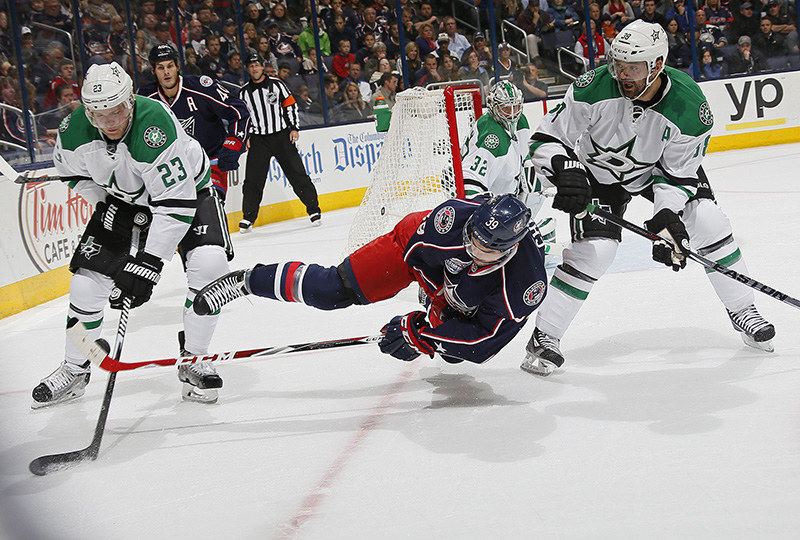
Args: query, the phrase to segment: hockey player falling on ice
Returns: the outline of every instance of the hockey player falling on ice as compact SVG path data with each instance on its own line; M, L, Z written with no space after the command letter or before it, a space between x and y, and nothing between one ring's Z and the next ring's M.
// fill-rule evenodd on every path
M534 218L544 202L540 183L531 183L527 177L528 168L523 167L529 152L531 130L527 119L523 113L523 97L521 91L509 81L498 81L487 92L487 106L489 113L481 116L474 124L461 149L463 178L466 197L470 197L483 193L503 194L508 193L515 195L528 205ZM555 241L555 220L547 218L537 224L546 243ZM546 253L550 245L545 246Z
M197 314L213 313L235 298L251 294L282 301L299 302L324 310L340 309L356 304L364 305L390 298L416 280L427 295L427 312L417 311L395 317L381 329L384 335L379 343L380 351L408 362L423 353L432 357L436 352L449 363L467 362L482 363L500 351L518 332L546 294L546 283L541 236L529 226L531 212L517 197L481 195L471 200L451 199L432 210L408 214L387 234L379 237L351 254L336 268L298 262L258 265L251 269L233 272L202 289L193 304Z
M643 195L654 202L653 218L645 222L647 229L670 241L653 245L653 259L679 271L687 263L680 249L687 241L691 249L738 272L748 272L729 221L716 202L701 165L710 136L714 118L699 86L683 72L665 66L668 50L667 36L661 26L637 20L626 26L612 42L608 65L587 72L570 87L563 102L550 111L532 137L532 154L536 172L558 188L552 207L571 213L572 243L563 251L563 263L555 269L547 299L539 311L522 370L545 376L564 363L559 342L594 285L612 263L621 238L621 228L603 220L577 217L590 201L621 217L632 195ZM755 310L753 290L714 271L707 276L746 345L771 351L775 329Z
M96 207L69 266L73 274L70 284L68 319L77 318L93 339L99 338L105 306L113 289L119 289L120 294L111 294L111 307L121 309L124 296L131 297L131 307L140 306L149 300L164 263L179 248L186 272L189 290L184 311L184 331L178 336L183 354L206 353L218 316L198 317L190 307L196 291L229 271L225 248L228 238L221 206L210 180L209 160L197 141L186 134L176 117L163 104L145 97L133 95L131 79L117 63L90 66L82 88L82 104L60 124L53 158L58 175L87 177L69 185ZM90 377L89 363L68 339L62 365L33 389L34 408L81 397ZM178 373L185 399L214 402L222 382L210 362L181 366ZM151 216L149 228L142 231L138 254L129 256L134 217L139 211Z
M158 82L140 88L137 93L165 103L177 117L186 132L198 141L211 160L217 158L217 163L211 166L211 179L224 202L227 189L227 176L229 171L238 169L240 155L244 150L249 127L250 115L245 103L237 97L231 96L228 90L208 76L180 76L177 53L171 45L157 45L150 50L149 61Z

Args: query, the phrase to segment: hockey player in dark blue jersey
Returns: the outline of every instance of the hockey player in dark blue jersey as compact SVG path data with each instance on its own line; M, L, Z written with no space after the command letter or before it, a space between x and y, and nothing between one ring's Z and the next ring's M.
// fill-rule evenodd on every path
M239 157L245 149L249 128L250 114L244 102L208 76L179 75L177 51L169 45L156 45L149 52L149 61L158 82L141 87L137 93L165 103L170 107L189 135L198 141L211 160L217 158L217 163L212 166L212 180L224 201L227 188L227 172L238 168Z
M466 361L481 363L498 353L517 333L545 296L547 279L544 267L543 241L537 229L530 224L531 211L513 195L491 196L487 194L471 199L450 199L432 210L408 214L391 231L352 253L336 268L298 262L258 265L251 269L233 272L211 283L199 292L192 307L200 315L211 314L233 299L250 294L282 301L299 302L324 310L339 309L355 304L367 304L390 298L416 280L426 294L426 310L396 316L382 328L383 337L379 344L381 351L402 360L413 360L421 354L438 355L450 363Z

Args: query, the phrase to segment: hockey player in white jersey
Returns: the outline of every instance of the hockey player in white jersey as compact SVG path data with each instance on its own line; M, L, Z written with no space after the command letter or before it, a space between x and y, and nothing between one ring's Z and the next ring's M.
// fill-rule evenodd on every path
M466 197L472 197L483 193L502 194L513 194L526 203L535 217L544 202L541 186L532 175L527 174L530 169L524 166L529 154L531 128L523 112L523 96L521 91L509 81L498 81L487 92L487 106L489 113L481 116L473 125L461 149L463 179ZM553 242L555 238L555 222L551 217L536 223L545 242Z
M69 265L72 272L68 320L82 323L93 340L99 337L105 304L110 300L112 308L121 309L124 297L130 297L132 308L148 302L166 260L178 249L184 262L189 289L184 310L184 331L178 335L182 356L206 353L218 317L198 317L190 307L197 290L229 271L225 245L229 240L221 205L211 184L209 159L197 141L187 135L172 112L160 102L133 94L131 78L117 63L90 66L82 88L82 104L60 124L53 157L58 175L85 177L69 185L96 208ZM64 362L33 390L34 408L63 402L82 396L90 376L89 362L68 339ZM183 384L183 398L195 401L214 402L222 381L209 361L180 368L178 375ZM130 255L135 215L137 227L145 221L136 255Z
M637 20L625 27L613 41L606 65L586 73L570 87L563 102L549 112L532 137L532 156L537 175L557 188L552 207L571 213L572 243L563 251L563 263L556 268L547 297L539 311L522 370L545 376L564 363L559 342L596 282L611 265L621 239L621 228L582 213L590 201L621 217L632 195L644 195L654 203L653 217L644 225L670 242L653 244L653 259L679 271L687 263L680 247L685 246L738 272L748 272L727 217L714 200L713 193L701 166L713 124L713 116L700 87L683 72L665 66L668 50L667 35L659 25ZM775 329L755 310L753 290L716 272L706 274L745 344L771 352Z

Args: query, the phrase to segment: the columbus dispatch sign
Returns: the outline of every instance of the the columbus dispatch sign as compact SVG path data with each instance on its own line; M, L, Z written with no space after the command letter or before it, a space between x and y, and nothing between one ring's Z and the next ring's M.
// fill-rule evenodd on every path
M19 227L25 249L31 261L40 272L51 270L68 264L79 242L81 235L93 213L93 207L74 191L68 188L64 184L52 182L24 184L20 191L18 207Z

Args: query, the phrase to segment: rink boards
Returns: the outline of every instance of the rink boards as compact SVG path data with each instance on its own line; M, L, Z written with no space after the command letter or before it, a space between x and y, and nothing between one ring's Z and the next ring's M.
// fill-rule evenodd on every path
M79 238L92 212L91 206L61 183L30 184L22 187L5 180L0 185L0 206L0 255L5 264L0 267L0 319L67 293L69 275L66 265L78 245ZM703 82L701 86L710 103L715 120L709 152L795 142L800 140L800 72L787 72ZM302 130L298 146L304 164L318 191L323 212L358 205L369 182L370 175L380 154L384 134L376 133L373 121L325 128ZM277 162L272 160L257 225L305 216L305 209L294 194ZM241 190L245 160L243 156L238 171L229 174L229 188L226 207L230 229L235 232L241 213ZM537 125L547 110L558 104L559 99L525 104L525 113L532 126Z

